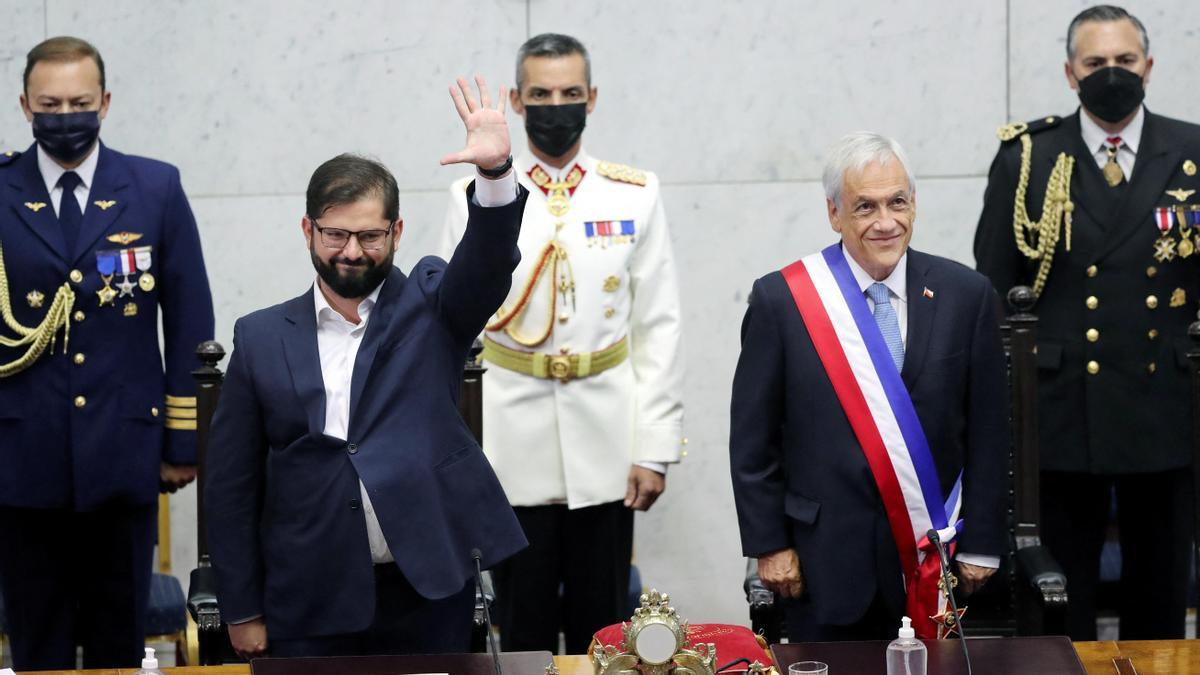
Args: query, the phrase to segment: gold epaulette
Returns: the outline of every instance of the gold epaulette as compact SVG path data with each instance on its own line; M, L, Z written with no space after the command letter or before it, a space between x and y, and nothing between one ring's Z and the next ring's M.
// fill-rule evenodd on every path
M612 180L642 186L647 185L647 177L644 171L625 165L611 162L601 161L596 165L596 170L600 175Z
M1034 133L1057 126L1061 123L1062 117L1050 116L1028 122L1012 123L1000 126L996 132L998 138L1003 142L1007 142L1015 139L1026 133Z

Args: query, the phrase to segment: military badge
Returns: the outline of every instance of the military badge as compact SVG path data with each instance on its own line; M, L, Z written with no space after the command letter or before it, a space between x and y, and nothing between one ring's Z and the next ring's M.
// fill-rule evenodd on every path
M118 293L111 285L118 263L118 251L96 251L96 260L97 270L104 284L102 288L96 291L100 306L113 305Z
M31 308L37 309L42 307L44 303L45 297L43 293L36 290L34 290L27 293L26 298L27 302Z
M620 278L614 275L609 275L604 281L603 286L603 290L608 293L614 293L620 286Z
M132 243L142 238L144 234L124 231L112 234L106 236L107 241L123 246L127 246ZM97 202L97 206L101 203Z
M138 312L138 308L135 302L127 302L123 308L123 316L128 317L135 317Z
M35 213L38 213L39 211L47 206L47 204L42 202L25 202L24 205Z
M1176 288L1173 292L1170 298L1169 304L1171 308L1184 306L1187 302L1186 291L1181 288Z
M1190 222L1189 213L1184 206L1176 206L1175 211L1176 219L1179 227L1180 239L1177 246L1177 251L1180 257L1185 259L1191 256L1196 250L1192 240L1193 233L1189 224Z
M1189 159L1183 162L1182 169L1184 173L1188 176L1192 176L1196 175L1197 171L1197 165L1193 160Z
M118 203L114 200L97 200L93 202L95 206L99 207L103 211L105 211ZM123 243L128 243L126 242L120 242Z
M1187 190L1180 188L1181 189L1168 190L1164 193L1180 202L1186 202L1191 195L1195 194L1196 190Z
M134 265L141 273L138 279L138 285L144 292L149 293L155 288L155 277L148 271L152 265L152 246L144 246L133 249Z
M1172 260L1176 257L1176 243L1170 233L1175 223L1175 213L1171 208L1155 208L1155 224L1161 234L1154 246L1154 258L1160 262L1166 262Z
M584 221L584 231L590 248L598 241L605 249L609 244L630 243L635 242L636 230L635 220L622 220L620 221Z

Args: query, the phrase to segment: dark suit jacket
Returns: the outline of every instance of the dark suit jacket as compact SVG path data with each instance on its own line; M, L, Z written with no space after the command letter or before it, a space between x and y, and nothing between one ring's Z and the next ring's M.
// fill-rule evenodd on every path
M1039 421L1042 469L1112 474L1157 471L1186 466L1190 461L1190 393L1185 354L1188 348L1187 327L1195 319L1200 295L1200 254L1161 263L1152 256L1159 233L1153 221L1155 206L1200 207L1200 175L1193 169L1200 160L1200 127L1147 112L1132 176L1126 186L1110 189L1081 138L1079 114L1030 123L1033 151L1026 203L1031 219L1040 219L1048 176L1060 152L1076 158L1070 191L1074 205L1071 250L1066 252L1065 235L1060 239L1046 284L1034 310L1038 317ZM1016 284L1032 285L1037 261L1030 261L1016 249L1013 227L1014 200L1022 146L1016 139L1002 144L993 163L975 241L976 264L1002 294ZM1165 192L1179 189L1192 191L1183 203ZM1100 366L1095 376L1086 370L1091 360ZM1098 299L1096 310L1086 307L1089 296ZM1185 160L1192 160L1193 176L1185 172ZM1095 343L1087 338L1089 328L1098 331Z
M818 623L842 625L861 619L879 589L896 613L905 607L900 562L878 490L865 457L840 404L782 274L776 271L755 281L742 327L742 348L733 385L730 448L732 476L744 555L754 556L793 546L799 554L808 598ZM996 295L985 278L958 263L909 249L907 264L908 323L906 353L901 376L910 394L933 455L943 494L947 496L959 472L963 470L963 528L959 551L998 556L1005 550L1004 498L1008 435L1004 360L995 313ZM934 299L924 297L924 288L934 291Z
M294 300L242 317L235 326L234 349L211 432L206 477L207 535L218 580L222 615L231 621L264 614L271 637L294 638L354 632L369 627L375 612L374 577L358 483L364 482L397 565L422 597L437 599L459 592L475 573L471 550L479 548L485 569L526 547L524 535L491 468L459 414L456 403L469 346L505 295L520 255L516 245L526 193L522 188L519 199L505 207L483 208L472 204L467 232L449 263L430 256L419 261L409 277L393 268L383 286L354 365L347 441L324 436L325 401L311 289Z
M30 508L63 508L90 511L106 505L153 505L159 493L160 462L187 465L195 462L194 418L168 420L167 413L195 407L175 402L169 409L166 397L194 398L195 386L190 372L200 365L195 353L198 344L213 337L213 308L197 227L175 167L155 160L123 154L101 144L95 173L78 238L70 255L38 165L35 145L25 152L0 155L0 235L13 314L19 324L32 328L42 323L58 289L78 270L80 282L69 281L75 295L68 344L60 330L53 350L48 348L28 369L0 380L0 505ZM105 285L97 269L97 252L151 246L150 273L157 283L149 293L135 284L133 292L102 308L96 292ZM0 363L11 362L26 350L0 347ZM45 296L40 308L26 298L34 290ZM135 240L119 243L121 232L141 235ZM160 309L164 340L160 351L159 328ZM7 327L0 327L0 335L16 337ZM123 279L119 273L110 282L114 286Z

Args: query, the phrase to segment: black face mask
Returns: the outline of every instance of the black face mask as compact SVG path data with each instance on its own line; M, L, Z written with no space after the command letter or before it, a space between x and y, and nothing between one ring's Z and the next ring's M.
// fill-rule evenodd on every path
M1107 122L1116 123L1128 117L1144 101L1145 93L1142 76L1121 67L1107 67L1098 70L1079 81L1079 98L1083 106L1094 115Z
M551 157L561 157L578 142L586 125L587 103L558 105L529 105L525 107L526 115L525 126L528 137L536 148Z
M319 276L334 293L343 298L359 298L366 297L381 283L385 280L393 265L394 251L389 237L387 248L388 252L387 258L377 263L365 254L354 261L338 255L326 262L317 255L315 248L318 244L319 236L314 232L310 253L313 264ZM344 272L337 267L338 262L357 267L350 272Z
M86 111L64 114L42 113L33 113L32 129L34 137L45 152L58 161L68 164L79 161L86 155L98 138L100 127L99 111Z

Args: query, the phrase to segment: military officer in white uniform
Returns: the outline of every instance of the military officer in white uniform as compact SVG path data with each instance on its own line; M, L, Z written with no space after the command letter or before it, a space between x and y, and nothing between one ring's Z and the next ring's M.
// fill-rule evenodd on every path
M596 100L587 51L575 38L547 33L530 39L519 50L512 108L524 117L530 148L514 160L518 177L530 192L519 242L522 255L509 295L485 330L484 451L493 465L530 541L530 547L496 570L503 646L505 650L557 650L559 629L566 635L566 653L584 653L595 630L626 618L634 510L647 510L665 487L666 464L679 461L685 442L682 431L680 312L675 265L656 175L591 157L582 148L582 130ZM469 176L452 185L443 252L450 253L464 232L467 215L465 191Z

